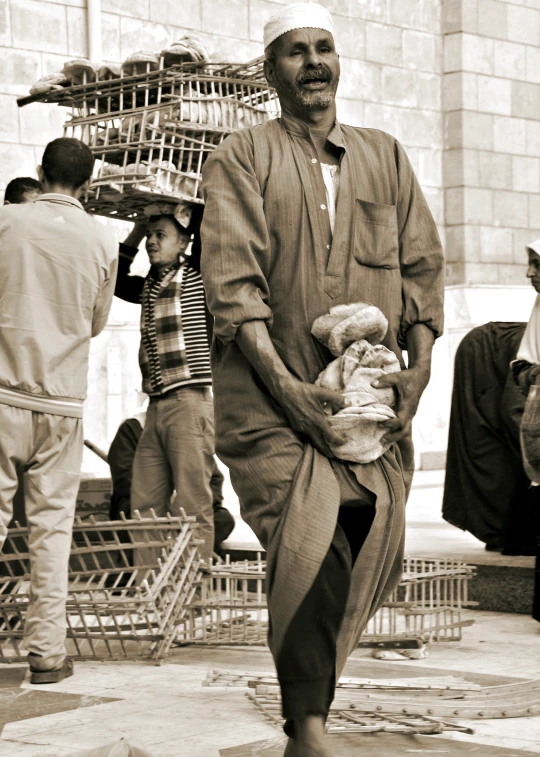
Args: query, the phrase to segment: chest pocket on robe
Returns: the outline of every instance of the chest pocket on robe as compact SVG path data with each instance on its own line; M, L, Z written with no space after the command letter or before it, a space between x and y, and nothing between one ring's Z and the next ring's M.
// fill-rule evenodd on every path
M369 267L389 269L399 268L399 245L396 206L373 203L360 199L356 199L354 223L353 254L358 263Z

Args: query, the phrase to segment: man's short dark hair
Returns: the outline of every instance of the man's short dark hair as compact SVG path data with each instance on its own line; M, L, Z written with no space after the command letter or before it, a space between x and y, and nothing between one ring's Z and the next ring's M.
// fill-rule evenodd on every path
M46 147L42 159L42 167L44 175L48 183L77 189L83 185L92 175L95 160L89 147L79 140L72 138L58 138L49 143Z
M5 190L4 201L13 204L19 204L24 202L25 197L24 197L27 192L37 192L42 193L43 189L41 183L35 179L30 177L17 177L9 182Z

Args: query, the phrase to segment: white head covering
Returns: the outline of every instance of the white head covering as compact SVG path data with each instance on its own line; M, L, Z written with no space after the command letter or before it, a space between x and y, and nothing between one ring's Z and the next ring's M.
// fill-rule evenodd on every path
M537 297L528 323L517 354L516 359L520 360L524 360L532 364L540 364L540 293ZM526 246L527 251L531 250L540 256L540 238Z
M331 14L325 7L315 3L294 3L283 7L281 11L271 17L264 26L264 48L266 49L272 42L285 33L294 29L307 28L314 28L326 30L333 35L334 29Z
M528 251L531 250L540 256L540 238L530 243L524 248Z

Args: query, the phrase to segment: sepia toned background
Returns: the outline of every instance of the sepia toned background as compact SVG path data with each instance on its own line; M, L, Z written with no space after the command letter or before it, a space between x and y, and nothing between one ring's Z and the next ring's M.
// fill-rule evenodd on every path
M446 335L436 344L432 382L422 402L415 430L418 463L425 468L443 467L450 402L453 357L460 339L472 327L490 320L528 320L534 293L525 278L525 243L540 237L540 0L321 0L333 13L342 67L337 116L345 123L383 129L398 137L407 149L440 230L447 257ZM19 110L15 102L42 74L59 70L67 58L90 56L87 0L0 0L0 191L16 175L33 175L46 141L61 135L67 110L38 103ZM195 30L206 44L214 61L245 61L262 54L262 27L280 3L254 0L101 0L98 34L104 61L119 62L131 53L144 48L158 51L188 30ZM115 300L109 326L92 344L89 397L85 409L86 437L106 450L120 421L139 407L141 400L138 364L138 307ZM97 457L85 451L85 472L99 473L106 470ZM127 226L116 228L119 240ZM138 268L145 272L144 254Z

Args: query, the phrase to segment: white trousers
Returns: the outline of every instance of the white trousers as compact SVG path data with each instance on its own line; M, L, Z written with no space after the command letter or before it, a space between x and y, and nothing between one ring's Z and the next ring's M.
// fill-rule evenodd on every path
M17 469L23 469L25 508L29 532L29 549L31 568L30 602L25 625L25 647L32 656L32 666L43 671L60 667L65 657L66 620L65 607L68 584L68 568L76 500L79 487L83 447L82 420L58 415L40 413L0 404L0 551L3 547L13 509L13 499L18 486Z

